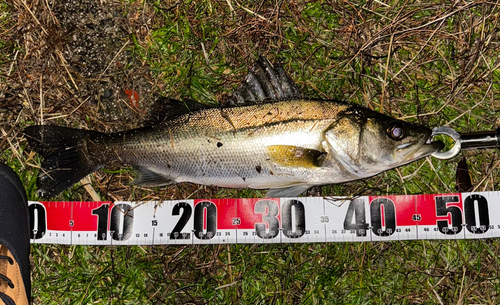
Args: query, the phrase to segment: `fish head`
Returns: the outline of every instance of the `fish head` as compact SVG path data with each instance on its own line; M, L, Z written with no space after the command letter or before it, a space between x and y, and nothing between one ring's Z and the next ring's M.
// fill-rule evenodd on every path
M384 171L401 166L425 157L442 149L445 145L440 141L431 142L432 130L427 127L398 120L374 111L358 107L354 107L343 112L325 132L325 139L323 145L328 155L353 175L360 178L372 176Z

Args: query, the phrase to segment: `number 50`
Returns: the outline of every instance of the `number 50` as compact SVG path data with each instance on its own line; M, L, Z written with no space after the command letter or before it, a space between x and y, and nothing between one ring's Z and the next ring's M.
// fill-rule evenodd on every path
M489 228L489 219L488 202L484 196L476 194L467 197L464 201L465 224L468 231L474 234L481 234L487 232ZM446 217L449 213L451 217L451 231L448 225L450 225L448 220L438 220L437 225L441 233L446 234L457 234L461 232L462 228L462 210L456 206L449 206L448 203L458 203L459 199L458 196L444 196L440 197L435 197L436 209L436 216ZM479 226L476 221L476 210L475 205L477 202L477 210L479 218Z

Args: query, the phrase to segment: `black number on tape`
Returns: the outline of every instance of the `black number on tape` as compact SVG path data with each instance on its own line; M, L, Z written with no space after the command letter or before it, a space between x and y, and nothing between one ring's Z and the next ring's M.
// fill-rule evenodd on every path
M480 234L484 233L488 230L490 225L489 218L488 202L486 198L481 195L476 194L468 196L464 201L464 207L465 219L466 227L468 231L474 234ZM479 226L476 222L475 202L477 204L477 208L479 219Z
M305 232L305 209L303 203L297 200L287 200L282 206L282 223L283 233L286 237L291 238L299 238L303 236Z
M109 204L102 204L101 206L97 208L92 210L92 215L96 215L98 218L98 224L97 239L100 240L105 240L107 239L108 219L109 208Z
M111 213L110 231L113 231L112 238L114 240L119 240L117 241L127 240L131 236L133 229L133 224L134 210L132 210L130 205L122 203L113 206Z
M214 203L209 201L204 201L196 204L194 214L194 232L195 236L199 239L209 239L213 238L216 234L217 230L217 209ZM205 226L206 224L206 232L204 232Z
M131 236L133 229L133 211L130 205L122 203L113 206L111 210L110 227L111 236L113 240L121 241L126 240ZM92 210L92 215L96 215L98 219L97 240L107 240L109 207L109 204L103 204L97 208Z
M190 218L192 213L192 209L190 205L188 203L184 202L180 202L173 206L172 215L176 216L180 215L180 210L182 209L183 211L182 215L170 234L170 239L189 239L191 238L190 233L181 233Z
M366 232L369 226L366 222L366 218L364 200L360 198L353 200L349 202L348 210L347 210L344 222L344 230L355 230L357 236L366 236L367 234Z
M451 228L448 220L438 220L437 223L438 228L441 233L451 235L458 234L462 229L462 212L460 208L456 206L448 206L449 203L459 203L459 196L443 196L441 197L435 197L436 209L436 215L439 217L447 217L449 213L451 216Z
M44 206L38 203L34 203L29 206L30 220L30 239L39 239L43 237L46 232L46 211Z
M387 198L375 198L370 204L370 209L372 228L373 233L379 236L389 236L393 234L396 229L395 206L393 201ZM385 229L383 228L383 224L385 224Z
M277 236L279 232L279 221L277 217L279 213L278 203L272 200L260 200L255 203L254 209L255 214L263 214L262 217L263 223L255 223L255 228L257 235L261 238L265 239L269 239L273 238ZM266 230L266 222L269 228L270 229Z
M421 221L422 219L421 214L413 214L412 216L412 220L415 221Z

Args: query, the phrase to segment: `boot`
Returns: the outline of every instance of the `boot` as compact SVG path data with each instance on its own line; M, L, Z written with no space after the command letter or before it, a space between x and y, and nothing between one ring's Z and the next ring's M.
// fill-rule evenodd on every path
M6 165L0 164L0 304L13 305L28 305L31 298L31 290L29 256L30 247L29 232L29 217L27 200L25 190L16 174Z

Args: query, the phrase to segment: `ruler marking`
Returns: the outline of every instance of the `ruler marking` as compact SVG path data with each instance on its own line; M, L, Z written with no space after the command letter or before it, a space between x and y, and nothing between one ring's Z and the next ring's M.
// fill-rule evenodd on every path
M323 242L327 243L327 225L325 222L323 225L324 237L324 238ZM326 205L326 201L323 197L322 203L321 201L323 213L322 214L326 216L326 208L325 203ZM334 239L336 239L336 236L334 236Z
M345 220L349 205L348 201L341 203L320 197L265 199L279 203L279 238L261 238L256 234L255 227L256 219L252 210L256 202L263 199L209 199L217 208L215 234L207 238L206 234L214 230L209 223L213 222L211 209L205 208L197 213L202 212L204 238L195 236L194 216L192 213L180 233L194 235L184 239L170 239L171 226L176 225L184 211L181 207L180 215L172 215L172 207L181 203L188 204L194 212L194 200L178 200L163 203L162 207L157 207L156 203L118 202L29 202L37 205L30 209L32 232L30 243L94 245L120 245L195 244L252 243L256 244L277 243L377 241L412 240L440 240L478 239L500 237L500 223L496 220L500 214L500 192L474 192L476 193L396 196L361 196L365 211L356 208L360 216L356 218L353 214L351 220ZM381 205L374 210L378 215L370 216L370 201L382 197L386 201L376 201ZM370 231L369 236L358 236L357 228L365 223ZM136 213L128 219L121 211L128 204ZM459 201L436 202L436 197L442 197L459 196ZM438 227L463 230L463 234L446 234ZM98 228L104 229L102 225L106 225L105 236L98 241ZM169 233L165 240L155 234L164 234ZM344 229L344 223L349 223L352 229ZM437 222L445 219L447 223L446 227L443 222L438 226ZM103 210L102 206L108 207L106 218ZM99 217L108 219L99 225ZM240 231L248 233L239 237ZM381 222L374 228L374 221ZM442 210L436 214L438 205ZM244 209L240 203L247 203ZM161 217L155 217L157 211ZM265 210L269 214L268 205ZM243 230L238 229L244 224Z
M234 204L236 205L235 208L236 213L235 213L234 217L239 217L238 208L239 200L234 200ZM235 236L236 244L238 244L238 229L239 225L236 225L235 232ZM227 203L227 200L226 201Z
M417 202L417 196L414 196L414 201L413 199L414 205L414 215L418 215ZM419 222L415 220L414 221L415 223L416 237L417 241L419 238Z

